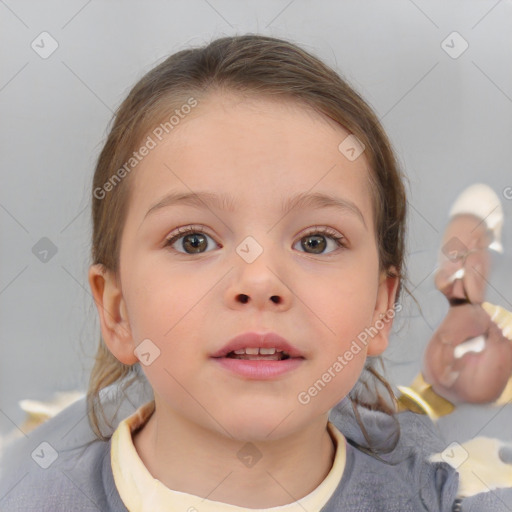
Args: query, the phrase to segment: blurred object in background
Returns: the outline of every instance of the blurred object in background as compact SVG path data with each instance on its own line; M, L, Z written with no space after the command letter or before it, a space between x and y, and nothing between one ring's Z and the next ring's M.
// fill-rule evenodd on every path
M71 404L85 396L85 393L80 391L70 391L66 392L56 392L50 400L46 401L41 401L26 399L19 401L19 406L26 413L26 417L22 425L18 428L14 428L6 435L0 438L0 454L12 442L30 432L49 419L55 416Z

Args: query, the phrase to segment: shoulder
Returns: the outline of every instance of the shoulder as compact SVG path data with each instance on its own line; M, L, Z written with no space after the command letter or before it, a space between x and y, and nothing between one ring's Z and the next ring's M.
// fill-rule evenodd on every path
M107 493L105 483L110 467L110 443L97 440L85 447L68 450L53 446L47 442L40 443L30 456L30 460L25 460L4 474L0 482L0 509L5 512L53 511L52 512L75 510L88 511L111 510L107 502Z
M451 512L457 496L458 486L458 473L445 462L430 463L421 450L412 449L402 453L399 457L378 457L368 454L353 446L349 445L347 449L347 459L351 458L350 492L357 500L379 506L379 510L386 511L398 510L412 512L423 511Z
M392 512L399 510L403 512L433 511L446 512L481 512L486 511L503 512L512 510L512 489L495 489L458 500L460 476L456 469L441 460L432 462L432 456L443 451L448 444L436 425L426 416L408 412L398 414L393 417L373 411L361 411L361 418L370 439L377 446L378 458L365 452L365 438L346 404L339 404L331 417L348 442L346 468L340 483L328 505L322 512L333 512L341 508L345 510Z
M126 512L114 483L110 460L111 442L98 440L92 431L88 421L86 401L83 399L76 402L48 421L8 447L2 455L0 462L0 511L5 512L54 512L75 510L88 511L113 511ZM110 435L121 420L133 413L139 403L146 399L145 394L135 398L135 405L125 398L120 399L115 395L106 397L105 410L108 416L110 431L106 428L102 429L106 435Z
M347 462L345 472L338 488L339 504L347 504L349 510L368 510L413 512L422 511L451 512L457 496L459 477L455 469L445 462L433 462L429 460L432 454L443 449L444 443L442 437L428 418L408 412L391 416L380 412L361 409L359 418L365 429L365 436L361 430L361 425L353 417L351 408L340 403L331 416L347 439ZM369 454L371 445L375 454Z

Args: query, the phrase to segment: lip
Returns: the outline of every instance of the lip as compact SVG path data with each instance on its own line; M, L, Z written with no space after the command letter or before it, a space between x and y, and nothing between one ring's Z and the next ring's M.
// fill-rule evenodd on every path
M272 332L262 333L248 332L237 336L230 340L227 344L212 355L212 358L219 366L228 371L242 377L255 380L264 380L278 377L295 369L301 365L305 358L299 350L282 337ZM284 360L254 360L230 358L226 357L228 353L244 348L274 348L286 352L290 357Z
M222 357L212 359L214 362L223 368L242 377L255 380L264 380L278 377L295 369L304 362L304 358L297 357L279 361L275 360L247 360Z
M304 358L303 354L298 349L292 345L284 338L273 332L260 333L254 332L246 332L233 338L223 347L210 356L213 358L225 358L229 352L246 348L274 348L285 352L292 358Z

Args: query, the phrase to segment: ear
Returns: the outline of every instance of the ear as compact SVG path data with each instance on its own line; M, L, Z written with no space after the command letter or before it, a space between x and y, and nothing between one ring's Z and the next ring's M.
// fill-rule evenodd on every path
M376 304L373 317L372 326L369 330L372 334L371 340L368 345L367 355L372 356L377 356L383 353L388 345L390 332L392 327L395 314L395 300L398 287L400 281L400 277L390 277L385 270L380 276ZM396 275L396 269L392 266L388 272Z
M90 267L89 272L89 282L100 319L101 330L103 339L111 353L121 362L128 365L131 365L139 361L134 353L134 345L128 318L126 306L123 296L115 275L100 264L95 264Z

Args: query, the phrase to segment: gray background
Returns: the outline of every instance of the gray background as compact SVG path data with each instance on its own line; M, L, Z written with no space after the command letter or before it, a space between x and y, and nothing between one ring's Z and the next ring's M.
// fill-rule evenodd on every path
M474 182L485 181L501 196L505 212L504 243L507 253L497 263L491 282L489 299L512 309L511 273L512 201L502 194L512 183L512 30L512 1L420 1L303 0L263 1L194 0L187 2L109 0L24 1L0 0L0 127L1 155L0 219L2 242L0 246L0 436L24 421L18 402L22 398L48 399L54 391L85 390L100 331L87 280L90 245L90 189L93 169L112 113L138 78L169 54L191 45L203 44L218 36L255 32L291 39L335 67L368 101L383 122L409 178L409 286L423 307L423 316L409 300L399 319L387 358L390 378L405 385L418 373L421 355L432 331L447 309L444 299L433 287L432 274L449 207L460 191ZM30 45L45 30L59 43L55 52L44 60ZM456 59L446 53L440 43L456 30L470 46ZM40 261L31 250L42 237L50 238L58 252L46 262ZM490 409L491 420L482 420L468 436L490 423L499 431L502 419Z

